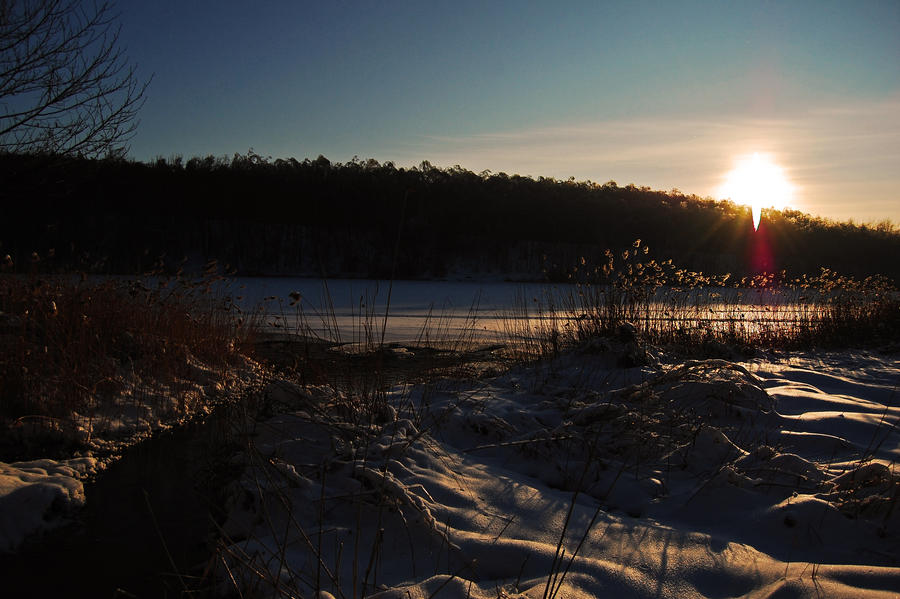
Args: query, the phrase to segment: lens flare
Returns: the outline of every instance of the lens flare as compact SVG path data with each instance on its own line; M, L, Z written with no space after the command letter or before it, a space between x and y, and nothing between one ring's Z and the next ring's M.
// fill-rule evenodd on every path
M718 190L718 197L729 198L736 203L751 206L754 230L758 230L763 208L783 209L791 203L793 196L793 186L787 181L782 168L777 165L770 155L755 153L751 156L742 157L737 160L734 168L725 176L725 180Z

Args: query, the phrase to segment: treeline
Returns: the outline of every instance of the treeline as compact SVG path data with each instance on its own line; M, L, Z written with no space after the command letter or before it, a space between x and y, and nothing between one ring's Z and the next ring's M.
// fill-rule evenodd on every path
M749 208L696 196L626 185L469 171L460 167L438 168L426 162L409 169L369 159L335 164L321 156L314 160L267 159L252 152L230 158L171 158L145 163L123 160L94 160L8 154L0 156L0 258L10 255L5 268L25 271L36 259L46 268L112 273L143 273L160 266L173 270L186 258L189 267L199 268L211 258L243 275L282 274L415 278L486 274L525 279L558 277L579 260L600 263L607 248L626 248L639 237L656 258L671 258L684 268L742 276L784 270L793 275L818 272L821 266L859 278L879 272L900 281L900 232L888 222L874 226L832 221L789 210L765 212L760 232L753 232Z

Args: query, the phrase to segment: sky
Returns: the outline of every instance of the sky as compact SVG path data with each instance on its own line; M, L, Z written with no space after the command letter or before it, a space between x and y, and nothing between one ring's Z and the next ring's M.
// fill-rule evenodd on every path
M780 166L792 189L791 207L817 215L859 222L900 221L900 3L896 1L683 2L371 1L121 1L118 5L122 44L141 77L152 79L129 155L139 160L176 156L230 156L250 150L275 158L327 158L338 163L357 157L411 167L426 160L439 167L461 166L470 170L638 185L718 198L727 174L741 158L760 152Z

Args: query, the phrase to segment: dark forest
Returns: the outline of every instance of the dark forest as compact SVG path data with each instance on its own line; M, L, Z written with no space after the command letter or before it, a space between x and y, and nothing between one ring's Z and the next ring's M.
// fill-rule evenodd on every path
M301 275L339 277L437 278L484 274L520 280L557 279L580 259L601 263L604 250L626 248L637 238L652 249L652 257L674 260L681 267L713 274L751 275L785 271L790 276L817 273L823 267L858 278L877 273L900 279L900 231L889 222L872 225L837 222L791 210L765 212L759 232L753 230L749 207L683 193L635 186L470 171L460 167L437 168L426 161L411 169L369 159L336 164L321 156L314 160L270 159L251 152L231 158L173 158L144 163L119 159L98 160L52 156L7 154L0 157L0 256L9 255L5 268L23 272L39 263L42 270L137 274L159 269L199 268L211 260L239 275ZM764 261L753 258L760 243L768 250Z

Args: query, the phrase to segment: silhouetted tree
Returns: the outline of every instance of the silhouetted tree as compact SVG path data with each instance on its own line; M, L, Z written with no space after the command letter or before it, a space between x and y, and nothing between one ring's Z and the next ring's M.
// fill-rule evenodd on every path
M143 102L148 82L139 83L133 66L129 64L118 44L119 32L109 4L66 0L0 0L0 151L7 152L90 156L125 155L125 145L135 130L137 113Z
M315 159L272 159L250 152L230 158L172 156L144 164L125 160L95 160L0 153L0 258L8 252L17 265L27 264L33 251L43 256L52 249L58 267L94 268L97 256L108 258L101 265L110 272L139 271L164 253L171 264L190 254L200 264L213 257L245 274L324 274L332 276L423 277L466 271L539 278L546 265L557 265L562 276L581 258L594 265L603 263L605 249L626 249L639 237L657 259L673 259L678 266L711 274L753 275L760 267L747 258L762 235L754 232L748 207L677 192L656 191L644 186L595 183L472 172L459 167L441 168L426 163L410 168L358 159L342 164L320 156ZM773 261L765 266L794 275L819 273L820 266L859 278L880 272L900 281L900 233L890 222L868 225L838 223L790 210L765 212L765 236Z

